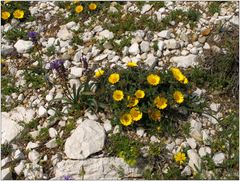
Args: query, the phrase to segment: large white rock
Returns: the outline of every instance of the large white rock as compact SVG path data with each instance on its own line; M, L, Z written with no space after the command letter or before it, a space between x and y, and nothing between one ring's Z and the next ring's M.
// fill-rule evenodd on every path
M160 32L159 31L158 36L162 38L169 39L171 34L172 33L168 30L164 30Z
M139 47L138 43L133 43L129 48L129 53L133 55L136 55L140 53Z
M141 14L143 14L149 11L152 7L152 5L148 4L146 4L142 7Z
M141 171L137 168L131 167L126 164L122 159L113 157L109 157L105 158L92 158L85 160L64 160L58 163L55 168L55 175L54 180L63 180L63 177L67 175L71 175L71 178L75 180L85 179L88 180L100 180L98 179L111 180L120 179L119 170L120 167L124 175L123 175L125 179L132 178L137 178L141 176ZM84 175L80 176L79 172L84 169Z
M176 56L171 58L170 61L171 62L176 63L178 67L184 67L182 68L192 67L198 64L197 59L198 58L197 55L190 54L186 56Z
M65 27L64 26L62 30L61 28L57 34L57 37L60 38L60 39L65 41L66 40L71 40L73 37L73 33L70 31Z
M31 109L28 109L22 106L19 106L15 108L10 112L8 112L8 113L10 117L10 119L11 119L16 122L18 122L25 121L23 122L28 123L33 120L36 114L35 110Z
M213 160L216 166L217 165L218 166L222 164L225 158L225 154L223 153L216 153L215 155L214 153Z
M14 170L17 175L20 175L22 172L24 168L25 160L22 160L15 168L14 166Z
M4 144L9 143L16 138L19 133L20 133L22 129L23 131L23 127L21 126L13 120L10 117L9 113L6 113L2 112L2 116L1 119L2 125L1 134L2 138L1 143Z
M183 170L181 173L182 176L187 176L191 175L191 168L187 165Z
M201 159L197 153L192 149L190 150L188 150L187 153L189 160L189 166L196 172L201 170Z
M114 36L114 34L108 30L104 30L100 32L99 35L98 39L100 40L104 39L108 39L109 40L113 38Z
M14 46L16 49L18 53L25 53L34 46L32 41L28 41L22 40L21 39L17 41Z
M69 138L67 138L65 145L64 151L66 154L68 158L75 159L84 159L88 157L90 155L99 151L101 151L104 145L105 135L105 131L103 127L97 122L88 119L88 120L83 121L76 129Z

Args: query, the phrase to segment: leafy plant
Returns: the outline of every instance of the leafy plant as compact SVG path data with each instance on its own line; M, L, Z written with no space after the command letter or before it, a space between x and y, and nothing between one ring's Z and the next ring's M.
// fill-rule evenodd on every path
M5 33L4 32L4 37L8 40L13 41L17 41L15 40L21 39L28 40L28 37L26 32L22 29L16 28L14 28L10 30Z
M211 2L209 6L209 12L212 16L213 15L216 13L220 13L220 3L218 2Z
M140 150L141 144L138 142L134 140L133 140L126 136L121 134L117 134L113 135L109 138L108 143L107 149L110 154L116 155L123 159L131 166L135 166L140 155Z

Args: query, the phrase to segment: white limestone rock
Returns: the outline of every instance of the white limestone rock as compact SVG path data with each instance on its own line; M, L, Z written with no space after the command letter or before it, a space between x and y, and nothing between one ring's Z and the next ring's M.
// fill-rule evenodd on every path
M223 153L216 153L215 155L214 153L213 160L216 166L218 166L222 164L225 159L225 154Z
M195 67L193 66L198 65L197 58L198 60L198 56L196 55L190 54L186 56L176 56L171 58L170 61L171 62L176 63L178 67L188 68L189 67Z
M99 151L101 151L104 145L105 136L105 132L103 127L98 123L89 119L84 121L83 121L74 131L70 137L66 139L64 150L68 158L75 159L84 159L88 157L90 155Z
M28 180L42 180L43 176L43 170L42 166L39 165L35 163L29 163L27 164L26 164L23 171L25 179Z
M33 163L38 163L38 162L40 159L40 154L35 150L33 150L29 152L28 155L29 160Z
M83 178L87 180L101 180L99 179L108 180L113 180L120 179L119 170L120 167L123 172L125 180L126 179L137 178L141 176L141 171L137 168L131 167L123 161L124 160L119 158L113 157L107 157L103 158L92 158L85 160L64 160L58 163L54 169L55 175L54 180L63 180L64 176L67 175L71 175L71 178L75 180L79 180ZM83 168L85 173L83 177L79 174L80 170L82 170Z
M146 4L142 7L141 14L144 14L149 11L152 7L152 5L148 4Z
M128 50L130 54L135 55L139 54L140 52L138 43L133 43L129 48L129 50Z
M66 41L67 40L71 40L73 37L73 33L70 31L65 27L62 28L62 30L61 28L57 34L57 37L61 39L62 40Z
M21 39L17 41L14 45L14 46L16 49L18 53L25 53L34 46L32 41L28 41L22 40Z
M104 30L100 32L99 35L98 39L100 40L104 39L108 39L109 40L114 38L114 36L113 32L111 32L108 30Z
M165 39L170 39L171 35L170 37L171 33L169 30L164 30L160 32L159 31L158 36Z
M189 163L188 163L191 168L196 172L199 170L201 170L201 159L197 153L192 149L190 150L188 150L187 153L189 159Z

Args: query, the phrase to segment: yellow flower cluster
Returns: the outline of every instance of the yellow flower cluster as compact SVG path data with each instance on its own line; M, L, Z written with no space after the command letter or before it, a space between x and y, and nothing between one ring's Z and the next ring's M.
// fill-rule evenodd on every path
M187 84L188 82L188 80L182 73L178 68L173 68L175 67L171 68L172 73L175 78L175 79L184 84Z
M134 121L138 121L142 119L143 113L140 109L140 108L139 104L140 100L145 98L145 91L140 89L136 90L134 94L135 95L125 95L124 91L119 89L113 91L112 97L114 101L119 102L125 99L126 96L126 106L126 107L130 109L124 113L123 114L120 118L120 122L125 126L127 126L131 125ZM150 119L157 121L161 120L161 113L160 111L167 108L168 106L168 100L162 93L154 98L152 103L156 107L152 109L148 109L147 113ZM150 85L155 87L160 84L161 80L160 76L156 74L152 73L153 74L149 74L146 78L146 82ZM187 78L183 75L179 69L175 68L171 68L171 72L172 72L175 79L184 84L188 83L188 82ZM180 104L184 102L184 94L178 90L177 90L172 93L172 99L178 104ZM114 72L108 76L108 82L113 85L117 84L120 81L121 77L119 73ZM100 69L98 69L95 73L94 78L98 78L104 75L104 70ZM132 62L128 62L127 65L129 67L136 67L137 65L136 63ZM169 102L171 102L170 99Z
M17 19L21 19L24 18L24 12L25 11L21 10L18 9L13 12L13 17ZM4 20L8 20L11 15L8 11L3 11L1 14L1 18Z
M75 8L75 12L79 14L80 13L84 10L84 7L81 5L77 5ZM97 4L93 3L91 3L88 5L88 9L91 11L93 11L97 9ZM78 2L74 2L75 4Z

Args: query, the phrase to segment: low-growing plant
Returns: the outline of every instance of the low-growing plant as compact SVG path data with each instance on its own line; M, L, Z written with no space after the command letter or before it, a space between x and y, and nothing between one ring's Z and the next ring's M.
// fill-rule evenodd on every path
M6 39L11 41L15 41L19 39L29 40L28 39L28 37L26 32L22 29L20 29L14 28L10 30L3 34Z
M132 139L131 139L127 136L126 136L119 133L114 135L110 136L107 145L108 145L107 148L108 152L111 154L117 155L118 157L122 158L131 166L135 166L140 156L140 152L141 144L138 142Z
M212 15L214 15L216 13L220 13L220 2L211 2L208 8L209 9L209 13Z

